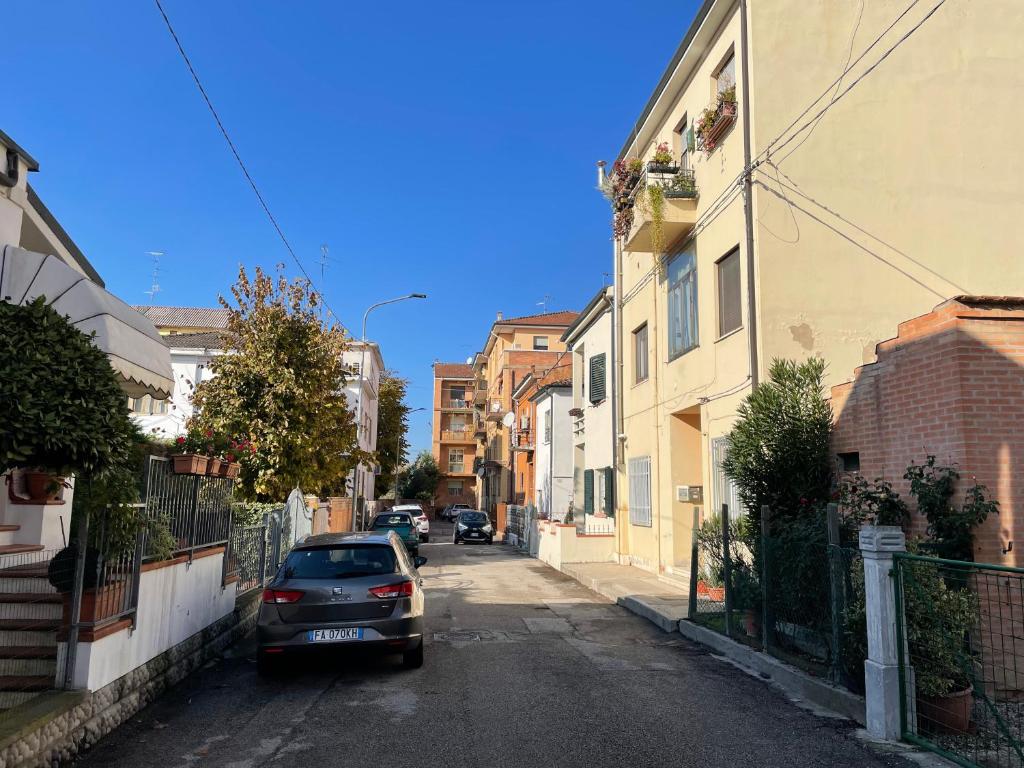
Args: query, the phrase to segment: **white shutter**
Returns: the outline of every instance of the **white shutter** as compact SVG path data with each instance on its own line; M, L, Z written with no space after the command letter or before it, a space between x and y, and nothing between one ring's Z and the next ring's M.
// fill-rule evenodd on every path
M630 522L636 525L651 526L652 522L651 511L651 499L650 456L630 458L628 464L629 488L629 504Z

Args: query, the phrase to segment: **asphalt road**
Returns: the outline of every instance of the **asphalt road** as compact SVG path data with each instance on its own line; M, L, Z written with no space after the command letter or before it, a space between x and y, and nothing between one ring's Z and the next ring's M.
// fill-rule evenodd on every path
M245 768L300 766L371 768L378 766L502 766L581 766L698 766L708 768L826 766L909 766L898 757L876 754L855 737L851 724L813 715L791 703L779 692L675 635L665 633L541 563L501 545L451 545L450 526L434 523L434 542L422 547L428 611L425 663L423 669L403 672L397 659L326 658L291 668L282 679L266 681L257 677L251 642L235 647L223 658L195 674L106 738L78 762L82 767Z

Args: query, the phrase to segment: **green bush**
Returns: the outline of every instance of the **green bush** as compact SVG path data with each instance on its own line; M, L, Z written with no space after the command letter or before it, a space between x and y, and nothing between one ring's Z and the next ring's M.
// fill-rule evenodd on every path
M133 431L126 405L126 398L104 353L92 344L91 337L76 329L40 297L23 307L0 301L0 369L3 373L4 396L0 401L0 473L16 467L39 468L61 476L73 475L97 478L127 459Z

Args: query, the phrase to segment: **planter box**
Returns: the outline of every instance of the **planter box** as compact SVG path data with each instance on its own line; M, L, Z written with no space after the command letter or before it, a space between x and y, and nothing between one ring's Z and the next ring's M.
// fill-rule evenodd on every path
M228 462L222 460L219 471L219 475L226 478L233 479L238 477L240 470L240 463L236 462Z
M44 504L60 501L65 482L63 477L44 472L32 470L24 470L25 487L31 503Z
M201 475L206 474L209 459L207 456L196 454L177 454L172 456L173 464L173 469L175 474L184 474Z
M918 695L916 699L918 726L922 732L932 734L962 734L967 733L970 725L973 696L973 688L968 688L963 691L942 696L933 697Z
M109 619L116 618L126 605L126 598L130 585L127 574L103 587L84 590L80 610L80 623L97 624ZM71 620L71 593L64 592L62 596L63 602L63 626L70 626Z
M211 476L219 476L222 462L222 460L218 458L209 458L207 466L207 474Z
M737 115L737 102L724 101L719 103L715 120L709 129L702 135L703 149L708 152L712 151L718 144L719 140L734 123Z
M664 164L657 163L650 161L647 165L648 173L664 174L669 175L674 175L679 172L680 166L672 163Z

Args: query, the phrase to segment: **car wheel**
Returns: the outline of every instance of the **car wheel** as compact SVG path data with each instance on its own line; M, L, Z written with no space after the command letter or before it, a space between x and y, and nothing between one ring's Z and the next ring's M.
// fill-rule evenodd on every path
M429 543L429 534L422 534L421 537L421 542L424 543Z
M489 545L490 545L493 543L493 539L489 538L486 543Z
M458 545L460 543L460 539L456 537L456 538L453 539L453 543L454 545Z
M403 658L402 662L405 669L417 669L423 666L424 652L424 644L422 639L419 644L412 650L403 653Z

